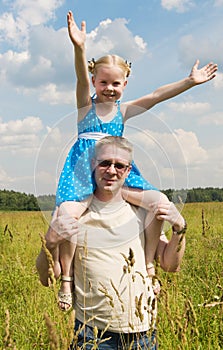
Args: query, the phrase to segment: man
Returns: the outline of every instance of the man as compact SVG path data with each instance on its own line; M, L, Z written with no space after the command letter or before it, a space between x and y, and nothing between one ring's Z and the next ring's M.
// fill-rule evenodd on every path
M79 221L79 227L74 219L67 216L57 218L55 214L46 236L46 245L53 257L57 254L60 243L78 233L77 238L77 245L74 262L75 300L74 305L76 318L75 323L75 332L77 336L69 349L81 348L86 350L96 348L100 350L130 349L157 349L155 333L156 301L151 280L146 274L144 229L147 219L147 213L142 208L137 208L123 200L121 190L131 168L132 154L132 145L124 138L111 136L104 138L97 142L93 164L96 187L93 200L89 208ZM178 271L185 249L185 238L186 222L173 204L153 203L150 208L158 219L167 221L173 226L173 234L169 242L165 236L161 235L156 255L161 267L166 271ZM37 259L37 268L42 283L48 286L48 262L44 251L41 251ZM59 277L55 267L55 276Z

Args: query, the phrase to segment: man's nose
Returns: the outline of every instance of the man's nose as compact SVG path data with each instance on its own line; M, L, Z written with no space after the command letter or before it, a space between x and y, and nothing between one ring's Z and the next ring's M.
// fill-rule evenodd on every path
M117 172L114 164L112 163L111 163L107 170L107 172L111 173L112 174L116 173Z

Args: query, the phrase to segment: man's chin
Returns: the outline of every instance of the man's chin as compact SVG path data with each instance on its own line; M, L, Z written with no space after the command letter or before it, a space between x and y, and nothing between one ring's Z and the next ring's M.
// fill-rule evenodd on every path
M105 185L107 186L104 186L104 190L108 192L113 192L114 190L113 186L109 185Z

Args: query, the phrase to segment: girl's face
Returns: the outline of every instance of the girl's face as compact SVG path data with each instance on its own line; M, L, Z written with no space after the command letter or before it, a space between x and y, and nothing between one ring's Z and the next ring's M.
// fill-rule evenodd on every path
M119 67L115 66L108 66L104 65L99 67L95 76L92 77L92 81L99 102L115 102L115 101L120 99L126 86L127 82L127 80L126 80L123 72Z

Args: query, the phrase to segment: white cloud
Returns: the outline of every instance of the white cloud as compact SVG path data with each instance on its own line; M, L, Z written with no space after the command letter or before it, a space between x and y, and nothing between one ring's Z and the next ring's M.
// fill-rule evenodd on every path
M51 83L43 87L44 88L40 90L40 96L39 100L42 102L49 102L47 103L54 105L61 104L70 104L74 103L74 92L70 90L68 91L64 89L61 92L59 89L56 84Z
M135 43L136 43L139 49L139 51L144 52L145 52L145 51L147 48L147 44L143 39L143 38L137 35L133 38L135 39Z
M127 27L128 21L123 18L118 18L113 21L109 19L99 23L98 27L97 27L91 32L87 36L86 47L87 45L87 54L88 58L94 57L96 52L98 57L106 54L113 53L117 54L129 60L137 60L142 54L146 53L147 45L141 36L136 35L135 37Z
M181 146L186 160L186 164L191 167L196 166L205 162L208 158L207 151L200 146L196 134L193 132L188 132L181 129L179 129L174 131L179 142Z
M55 10L64 4L64 0L17 0L12 2L11 7L11 12L6 12L1 15L0 20L0 41L7 41L15 47L21 47L28 44L29 34L29 29L34 26L46 23L48 21L53 18L55 14Z
M202 125L214 125L219 126L223 125L223 111L219 112L212 113L207 116L203 116L203 117L199 119L199 124Z
M11 184L14 180L14 178L10 177L4 169L0 169L0 184L1 188L4 187L5 184Z
M219 89L223 88L223 73L222 73L218 71L215 78L214 77L213 83L214 87L218 89Z
M211 187L209 186L222 188L223 168L223 159L222 161L223 146L209 149L207 152L208 161L198 165L197 167L193 167L189 168L190 186L188 187Z
M190 0L162 0L161 3L162 7L166 9L167 10L175 10L180 13L186 12L194 6L194 2Z
M223 0L215 0L214 2L214 6L219 7L223 6Z
M38 148L40 141L40 137L41 139L40 133L43 129L43 125L41 119L37 117L27 117L22 120L12 120L6 123L0 121L0 126L1 144L0 149L7 153L16 154L21 153L19 154L27 155L34 154Z
M19 52L13 52L11 49L0 56L0 74L6 81L10 82L12 86L22 88L26 91L26 88L30 89L35 89L52 84L64 84L67 80L71 80L70 76L73 71L73 54L72 49L70 49L66 30L62 29L57 31L53 29L40 26L32 28L30 35L30 43L26 50ZM36 94L35 90L32 92Z
M55 194L57 185L56 177L49 172L42 170L44 171L36 172L34 178L35 195L38 196L44 194Z
M24 50L17 52L10 50L0 55L0 74L1 78L14 87L19 94L34 95L38 97L40 102L55 104L63 103L70 104L74 104L74 87L73 80L75 79L73 63L73 49L68 37L67 28L63 28L56 30L51 27L40 26L34 26L29 29L29 41L27 46ZM89 34L87 34L87 58L94 57L95 53L99 56L110 52L118 54L122 56L130 61L139 59L147 50L146 44L141 36L133 35L127 27L128 23L126 19L116 19L113 21L109 19L101 22L97 28Z
M22 120L12 120L6 123L2 122L0 122L0 134L12 135L17 134L23 134L38 133L41 129L42 131L43 125L41 119L38 117L29 116L31 117L27 117Z
M166 168L169 166L174 168L179 167L185 167L188 165L192 166L203 162L207 160L207 152L199 144L199 142L195 133L186 131L182 129L177 129L170 133L167 132L163 133L155 132L147 130L139 133L135 133L135 135L131 135L131 140L136 147L140 149L140 152L148 155L150 159L153 159L155 163L160 164Z
M0 169L0 185L1 189L11 190L23 192L30 193L34 193L34 179L33 172L32 170L32 175L19 175L18 170L19 166L15 165L11 171L7 169L7 171L3 168ZM12 173L13 175L9 174Z
M16 0L14 3L14 8L17 13L18 13L18 17L22 19L27 23L30 25L36 25L44 23L53 18L55 14L55 10L60 7L61 7L64 2L64 0L28 0L30 1L24 0Z
M208 152L199 144L199 140L194 132L189 132L182 129L177 129L172 132L156 132L146 129L142 131L130 134L126 137L130 139L134 146L134 160L142 173L146 179L159 188L187 188L191 172L196 170L202 172L202 168L205 167L209 160ZM206 180L210 182L210 177Z
M168 107L172 110L178 113L191 114L195 115L199 115L209 111L211 108L210 104L207 102L196 102L187 101L183 102L172 102L168 103Z
M21 176L16 175L16 177L14 178L10 178L9 176L8 180L4 181L1 185L2 188L10 190L13 188L14 192L15 191L30 193L35 193L34 181L34 177L33 175L29 175Z
M19 18L15 19L12 13L4 13L0 18L0 41L4 41L3 40L8 42L12 45L20 47L27 43L28 35L28 28L27 24L23 19Z
M182 37L179 42L179 57L181 62L187 67L187 66L191 67L195 62L196 58L200 60L200 66L207 63L211 61L218 62L222 61L221 53L223 48L223 40L221 35L215 36L210 35L211 29L209 27L204 28L204 32L202 34L200 33L188 34ZM208 32L206 34L205 30L208 28Z

